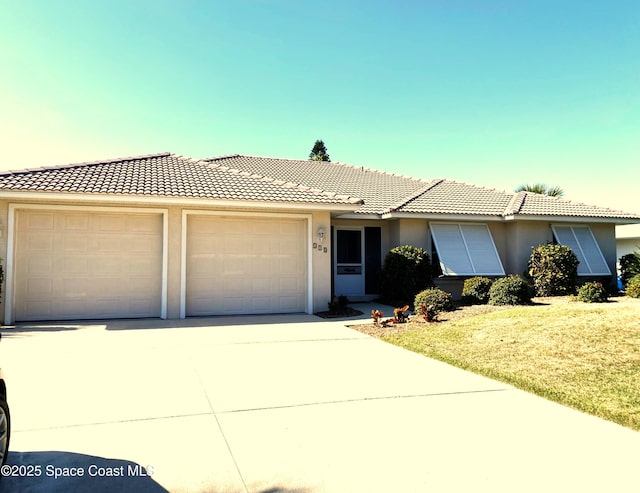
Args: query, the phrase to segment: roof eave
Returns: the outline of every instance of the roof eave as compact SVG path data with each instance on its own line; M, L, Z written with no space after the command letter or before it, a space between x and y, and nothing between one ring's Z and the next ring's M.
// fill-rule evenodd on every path
M563 215L538 215L516 214L503 217L507 221L516 221L520 220L533 221L563 222L572 223L606 223L619 225L634 224L640 224L640 218L610 217L581 216Z
M311 210L337 212L353 212L359 208L361 204L346 203L342 204L328 203L252 200L220 199L212 199L197 197L154 195L87 193L34 192L30 191L0 191L0 199L17 200L26 202L35 201L76 202L94 203L139 204L162 206L174 205L206 207L223 207L263 209L271 209L275 208L282 209Z
M449 213L425 213L393 212L389 212L381 215L381 219L416 219L439 220L474 221L481 221L485 222L490 221L492 222L504 220L503 216L487 214L471 214Z
M369 220L381 220L381 215L374 213L358 213L353 211L353 210L345 214L341 214L334 217L337 219L348 219Z

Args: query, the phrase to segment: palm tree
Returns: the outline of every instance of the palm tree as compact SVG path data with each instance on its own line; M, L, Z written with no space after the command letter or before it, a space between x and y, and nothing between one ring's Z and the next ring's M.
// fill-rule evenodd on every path
M523 191L539 194L555 197L561 197L565 194L561 187L555 186L550 187L542 183L537 183L532 185L527 184L521 185L514 191L518 192Z

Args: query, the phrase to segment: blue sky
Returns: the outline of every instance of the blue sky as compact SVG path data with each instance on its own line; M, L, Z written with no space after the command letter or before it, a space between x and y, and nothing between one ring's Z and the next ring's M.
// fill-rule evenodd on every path
M509 191L524 182L542 181L562 187L569 199L640 213L638 190L640 163L640 3L635 0L457 0L391 1L327 0L321 3L283 0L229 1L6 1L1 2L0 59L0 169L14 169L170 151L196 158L234 153L306 159L315 139L324 139L332 160L426 178L443 177Z

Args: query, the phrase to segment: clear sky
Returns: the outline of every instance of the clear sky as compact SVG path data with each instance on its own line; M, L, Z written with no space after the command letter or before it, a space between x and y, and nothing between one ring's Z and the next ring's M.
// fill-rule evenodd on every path
M14 169L95 160L168 151L196 158L234 153L306 159L315 139L324 139L332 160L425 178L447 178L509 191L525 182L541 181L562 187L568 199L640 213L640 2L636 0L326 0L320 3L301 0L172 0L65 0L0 0L0 169Z

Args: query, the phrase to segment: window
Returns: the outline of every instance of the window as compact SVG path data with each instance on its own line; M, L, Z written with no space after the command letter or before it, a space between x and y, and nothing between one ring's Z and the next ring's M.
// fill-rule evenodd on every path
M345 230L339 229L337 232L337 264L360 264L362 260L362 241L361 239L362 231L358 230Z
M553 233L557 242L570 247L579 260L578 271L578 275L611 275L611 272L597 243L592 233L591 229L587 226L552 226Z
M457 224L431 223L430 227L434 244L439 258L441 268L444 275L504 275L505 273L487 225L483 224Z

